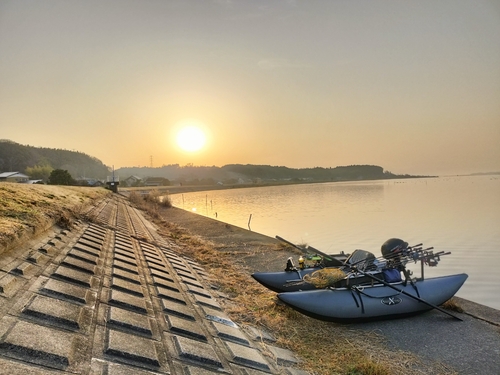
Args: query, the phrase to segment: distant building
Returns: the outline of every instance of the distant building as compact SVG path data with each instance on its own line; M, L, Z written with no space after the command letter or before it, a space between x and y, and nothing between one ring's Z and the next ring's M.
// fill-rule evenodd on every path
M142 182L142 178L132 175L121 182L128 187L135 186L139 186Z
M5 173L0 173L0 182L10 182L23 183L27 183L29 180L29 176L26 175L19 172L3 172Z
M77 181L78 185L83 186L90 186L94 187L103 186L104 184L104 182L100 180L93 178L80 177L75 180Z
M161 177L150 177L144 180L144 186L170 186L170 182L168 179Z

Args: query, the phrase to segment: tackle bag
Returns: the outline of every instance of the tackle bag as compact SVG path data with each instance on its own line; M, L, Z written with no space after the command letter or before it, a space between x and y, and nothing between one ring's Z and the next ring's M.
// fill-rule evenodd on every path
M401 274L399 270L392 268L390 269L386 269L382 271L383 273L384 279L386 282L393 283L402 281Z

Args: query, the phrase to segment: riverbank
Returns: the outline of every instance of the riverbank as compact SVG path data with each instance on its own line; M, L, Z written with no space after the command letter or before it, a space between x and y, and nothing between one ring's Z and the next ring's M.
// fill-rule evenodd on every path
M465 306L464 322L457 322L436 311L430 312L414 318L354 325L343 325L321 322L304 316L278 303L273 293L262 287L251 278L251 273L255 271L283 269L287 256L298 257L297 250L269 237L176 208L165 208L158 206L153 208L139 207L156 227L159 235L175 243L175 251L193 259L201 265L220 293L227 296L222 301L223 308L238 325L257 327L275 338L280 346L293 351L302 361L299 366L311 374L320 375L343 374L349 375L428 374L468 374L499 373L491 370L499 369L500 333L498 327L471 316L469 307ZM70 188L59 187L58 199L43 196L48 193L42 186L34 188L41 194L39 203L34 196L32 202L45 207L47 211L35 210L35 215L58 217L57 212L69 212L76 207L82 207L81 212L85 212L81 196ZM24 199L25 191L16 185L10 188L15 189L19 212L34 204ZM99 189L93 198L96 203L106 191ZM2 215L8 222L15 211L13 207L8 216ZM46 197L52 205L41 203Z
M156 190L165 195L172 194L178 194L194 192L209 191L235 189L254 188L275 186L294 185L317 184L337 182L374 181L376 180L364 179L362 180L339 180L333 181L329 180L321 181L299 180L279 180L262 182L248 183L223 184L207 185L188 185L184 184L180 185L164 186L125 187L120 185L119 189L120 193L127 195L133 191L145 194L152 190ZM399 176L403 179L437 178L439 176ZM397 178L388 178L382 180L387 181L394 180Z
M255 183L245 183L227 184L205 185L186 185L160 186L127 187L119 186L119 192L127 196L131 192L137 192L142 194L146 194L153 190L155 190L165 195L174 194L178 194L194 192L220 190L239 189L271 186L292 185L318 183L325 183L329 181L314 182L307 181L273 181L275 182Z

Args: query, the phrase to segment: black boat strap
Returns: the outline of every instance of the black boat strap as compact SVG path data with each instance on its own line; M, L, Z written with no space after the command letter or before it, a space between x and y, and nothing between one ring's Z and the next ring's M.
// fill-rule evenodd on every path
M359 308L361 304L362 313L364 314L365 312L364 305L361 294L357 287L355 287L350 289L351 293L352 296L355 302L357 307ZM357 292L359 299L359 304L358 302L355 295L354 290Z

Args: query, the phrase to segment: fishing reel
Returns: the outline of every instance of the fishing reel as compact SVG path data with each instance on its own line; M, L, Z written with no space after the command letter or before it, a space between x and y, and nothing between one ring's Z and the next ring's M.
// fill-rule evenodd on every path
M310 262L313 262L313 267L319 267L322 265L323 259L324 258L317 254L313 254L315 255L306 255L306 260Z
M436 253L431 252L433 251L425 251L422 255L420 259L422 262L430 267L433 267L437 266L440 260L440 256L444 255L448 255L452 253L450 252L443 252L443 251Z

